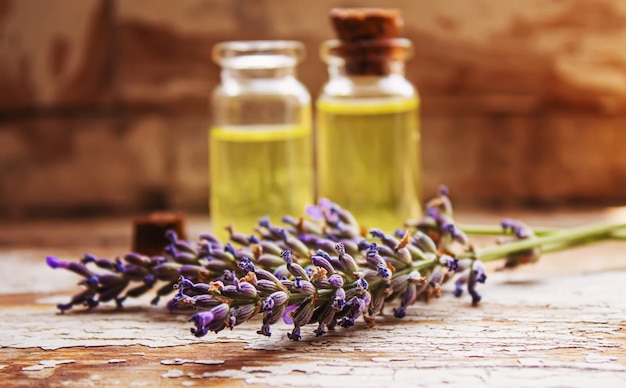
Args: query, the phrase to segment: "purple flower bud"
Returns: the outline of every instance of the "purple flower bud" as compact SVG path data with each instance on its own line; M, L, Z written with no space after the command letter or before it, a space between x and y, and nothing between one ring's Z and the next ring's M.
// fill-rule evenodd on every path
M233 225L229 225L225 227L225 229L229 234L230 240L241 245L247 246L249 243L248 237L245 234L236 232Z
M287 247L294 251L298 255L301 257L305 257L309 255L309 248L301 241L296 238L289 235L285 231L282 239Z
M442 265L446 266L449 272L457 272L459 269L459 260L448 255L445 254L440 257L439 262Z
M199 237L200 240L204 240L210 243L221 245L221 243L219 239L213 235L212 234L208 234L204 233L206 234L200 234Z
M322 238L318 235L314 234L298 234L298 239L308 246L314 247L318 246L319 240L320 242Z
M328 273L332 273L335 271L331 263L325 258L316 254L310 257L313 264L314 265L318 267L324 268L327 272Z
M285 263L288 267L293 263L293 259L291 254L291 250L287 249L281 252L280 257L283 258L283 259Z
M260 242L259 238L258 237L254 235L250 235L248 239L249 243L252 244L259 244Z
M180 251L175 251L172 255L175 262L183 264L198 264L198 259L196 255L196 254L188 252Z
M339 218L340 221L345 224L354 226L358 226L358 222L357 221L350 211L347 210L342 208L337 204L335 203L331 203L331 213L336 214Z
M468 292L472 298L472 305L477 306L481 299L481 295L476 291L476 283L484 283L486 280L486 275L483 263L479 261L474 261L472 268L469 274L468 283Z
M309 298L300 304L296 311L292 313L294 327L300 327L305 325L309 323L313 315L315 309L314 305ZM299 340L297 339L289 338L293 340Z
M332 261L332 259L330 255L326 252L322 250L316 250L314 254L318 256L320 256L324 258L329 261Z
M280 285L280 280L274 275L270 272L266 270L262 269L257 269L255 273L256 277L257 277L257 281L262 279L270 281L278 285Z
M405 274L406 275L398 275L392 278L391 283L394 293L400 293L404 291L409 283L408 284L408 280L409 276Z
M247 304L236 307L230 308L230 316L229 325L231 329L235 326L247 321L255 314L256 310L256 304Z
M81 263L67 262L62 261L53 256L49 256L45 259L48 266L54 269L61 268L69 270L80 275L84 277L89 277L93 274L88 270L86 266Z
M398 307L393 309L394 317L400 319L405 317L406 316L407 306L400 306Z
M168 263L159 264L153 268L153 272L159 279L164 280L177 280L179 276L178 271L182 264L168 262Z
M263 240L258 243L262 247L263 253L271 254L274 255L279 256L283 249L277 243L272 241Z
M390 279L392 275L390 270L389 270L385 264L381 263L378 266L377 270L377 274L381 279L386 280Z
M198 265L188 264L182 264L178 269L178 273L182 276L186 278L191 278L196 279L201 278L206 275L208 275L208 271L205 268Z
M301 277L296 277L295 281L294 282L294 288L297 289L300 293L310 295L314 295L316 291L315 287L310 281L304 280L303 281Z
M258 225L269 229L271 226L270 220L268 216L267 216L260 218L258 221Z
M200 294L202 295L197 295L192 297L193 302L192 304L195 308L202 309L206 309L214 307L220 304L220 301L217 299L212 295L204 294Z
M360 240L357 245L358 246L358 250L361 251L367 250L370 246L370 244L367 240L363 239L364 240Z
M165 238L172 243L176 242L178 239L177 233L172 229L168 229L165 233Z
M256 299L257 295L257 289L251 284L247 282L242 282L236 281L234 285L228 285L224 287L221 293L225 296L234 300L241 301L252 300Z
M260 334L269 337L271 336L270 325L266 323L264 323L261 328L261 329L257 331L257 334Z
M256 270L255 266L250 257L243 257L239 262L237 265L240 270L245 274L249 272L256 272Z
M407 232L406 230L402 229L396 229L394 232L394 236L401 239L404 237Z
M378 245L375 243L370 243L366 249L366 257L374 256L378 255L379 251Z
M299 264L294 263L289 266L287 266L288 271L295 277L300 277L307 281L310 280L309 276L306 270L299 265Z
M328 238L318 239L317 247L321 250L322 250L326 252L336 253L337 252L335 248L336 246L336 242Z
M504 231L505 230L512 229L515 224L515 221L511 219L507 218L502 220L501 220L500 224Z
M287 304L288 299L288 295L282 291L278 291L273 293L267 298L263 301L262 306L262 312L272 312L275 306L279 306Z
M468 282L469 276L469 271L465 271L458 276L455 281L455 288L452 294L456 297L460 297L463 293L463 285Z
M340 323L338 324L342 327L346 329L347 329L354 326L355 320L355 318L351 317L344 317Z
M394 249L399 245L399 241L393 236L389 234L384 233L382 230L375 228L371 229L370 230L370 234L374 237L380 239L384 245L392 249Z
M358 267L356 262L354 258L350 255L345 253L345 250L343 250L343 244L340 243L341 249L336 248L340 253L338 259L338 263L340 268L344 273L348 274L352 274L358 272Z
M357 294L361 294L365 292L368 288L368 284L366 280L364 279L362 275L361 275L359 279L357 279L354 283L354 287Z
M132 264L139 266L149 266L152 264L151 259L150 257L141 255L137 253L132 252L127 254L123 257L126 262ZM163 258L166 260L168 259Z
M282 280L287 279L291 276L291 274L288 270L285 264L281 266L276 268L274 272L274 276L282 281Z
M283 265L284 261L284 260L280 258L280 257L273 254L268 254L264 253L257 258L256 262L260 267L269 268L271 269Z
M370 235L375 238L382 239L384 238L385 234L381 229L375 228L373 228L369 230Z
M296 326L292 331L291 333L287 333L288 338L293 341L299 341L301 338L301 334L300 327Z
M271 281L264 279L259 279L261 280L257 280L257 283L256 288L259 293L267 295L280 290L280 289L277 284Z
M378 256L377 250L375 251L368 251L368 255L366 257L366 262L373 268L377 268L381 266L386 266L386 263L384 259L379 255Z
M339 288L343 287L344 283L344 282L343 278L340 275L336 274L332 274L328 279L330 284L335 288Z
M343 288L338 288L335 292L333 300L331 305L336 311L340 311L344 308L346 304L345 300L346 296L345 291Z
M219 332L225 328L229 310L229 304L223 303L207 311L199 312L191 317L188 321L194 323L196 327L191 329L191 332L197 337L201 337L205 335L210 331Z
M429 280L429 284L434 287L439 287L443 282L444 278L444 274L441 266L436 266L433 270L430 276Z
M414 245L415 245L424 252L431 253L437 253L437 249L436 245L432 239L426 234L418 230L414 235L412 241Z
M461 244L466 245L470 242L466 234L455 226L455 225L451 223L446 223L448 224L443 225L442 229L451 236L453 240Z
M342 242L335 244L335 249L338 253L340 255L344 255L346 254L344 244Z
M93 255L86 253L81 261L84 264L90 263L98 261L98 259Z
M230 242L227 242L224 248L224 251L229 253L233 255L233 257L237 257L237 252Z
M319 326L314 330L314 332L316 335L316 337L318 337L326 333L325 329L324 331L325 324L321 322L317 325Z

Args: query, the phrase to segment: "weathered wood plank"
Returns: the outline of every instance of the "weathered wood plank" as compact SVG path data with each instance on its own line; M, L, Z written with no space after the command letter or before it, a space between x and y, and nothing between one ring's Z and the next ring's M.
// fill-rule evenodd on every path
M46 249L77 257L86 246L68 241L63 249L42 243L36 248L24 248L27 238L22 236L22 247L5 244L0 250L3 270L0 274L0 284L25 275L27 283L13 281L14 289L0 289L0 381L11 385L82 386L171 386L210 385L267 386L387 386L393 384L417 386L447 385L524 386L560 386L621 385L626 382L626 302L620 291L626 279L626 264L622 252L625 243L610 242L547 256L537 265L512 272L490 272L487 283L480 290L484 297L479 308L472 308L467 298L455 299L447 289L441 299L411 307L405 320L396 320L389 312L378 319L375 327L370 329L361 321L351 330L340 329L325 336L315 338L312 327L303 329L303 341L291 342L286 337L289 327L282 323L275 326L271 339L255 334L261 322L257 319L228 331L198 339L190 334L186 314L170 314L162 307L148 306L149 297L131 301L122 311L109 306L89 313L75 311L63 315L56 313L54 303L66 300L75 289L74 280L43 267L43 254ZM92 223L93 230L114 238L115 244L96 244L95 249L112 252L125 246L121 221ZM551 224L568 225L608 216L597 213L565 214L552 220ZM465 219L470 222L495 220L493 216L475 215ZM28 284L48 283L36 293L26 293ZM68 230L61 227L50 231L51 235L68 236ZM192 222L191 231L201 230L205 224L199 219ZM547 217L525 214L545 226ZM85 232L89 241L97 241L97 232Z

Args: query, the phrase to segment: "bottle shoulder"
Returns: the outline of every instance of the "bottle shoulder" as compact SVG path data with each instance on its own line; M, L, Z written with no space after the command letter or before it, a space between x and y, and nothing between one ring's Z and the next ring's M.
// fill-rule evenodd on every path
M320 99L331 98L404 98L410 99L418 97L417 91L413 85L402 75L394 74L383 77L352 77L344 76L331 78L323 87Z
M287 77L282 79L265 79L243 80L224 80L213 89L212 94L213 99L222 99L233 100L251 98L261 98L266 97L272 99L279 99L284 98L290 100L296 99L303 104L308 104L311 100L311 96L305 85L294 77Z

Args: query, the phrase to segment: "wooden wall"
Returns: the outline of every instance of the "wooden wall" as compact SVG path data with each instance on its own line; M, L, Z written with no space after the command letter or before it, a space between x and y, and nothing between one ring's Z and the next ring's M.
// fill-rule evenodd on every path
M326 69L316 53L321 42L333 36L326 15L331 6L380 6L376 1L237 0L0 0L0 217L139 212L157 207L206 212L209 181L206 144L209 94L218 81L218 68L210 61L210 48L219 41L242 39L296 39L305 42L310 53L300 69L300 76L315 96L326 78ZM614 204L626 202L626 2L619 0L535 0L517 1L485 0L398 0L383 3L403 10L406 22L405 35L415 43L415 56L408 65L407 75L419 89L423 99L422 119L424 194L432 194L440 182L448 185L457 201L482 205Z

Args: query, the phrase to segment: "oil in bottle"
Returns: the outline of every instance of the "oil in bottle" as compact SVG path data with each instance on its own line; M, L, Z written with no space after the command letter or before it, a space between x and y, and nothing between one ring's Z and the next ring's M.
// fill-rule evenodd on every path
M418 98L405 98L343 99L322 97L317 102L318 196L327 198L352 211L363 227L376 227L388 230L401 227L405 220L419 216L420 158L420 134L417 113Z
M266 215L274 219L279 219L286 214L299 215L313 199L312 180L312 151L311 130L308 125L255 125L219 127L212 128L209 133L210 161L211 199L210 203L214 233L226 241L227 234L223 228L231 224L240 232L251 233L259 218Z

